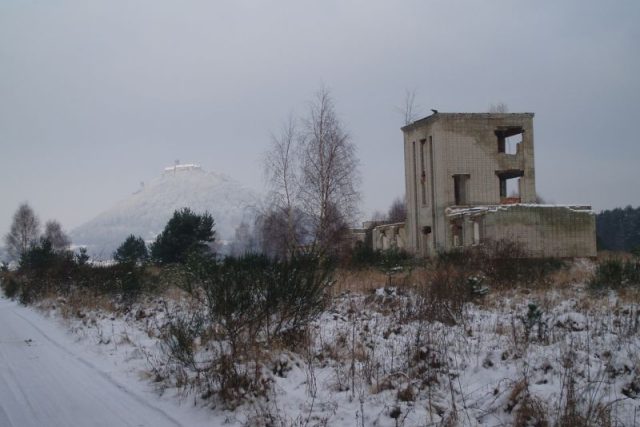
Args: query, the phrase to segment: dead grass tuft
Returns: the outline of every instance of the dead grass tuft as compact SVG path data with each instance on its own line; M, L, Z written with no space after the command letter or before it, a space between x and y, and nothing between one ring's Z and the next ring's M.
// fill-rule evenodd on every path
M543 402L539 399L527 394L522 400L515 413L514 427L547 427L550 425L547 417L547 409Z

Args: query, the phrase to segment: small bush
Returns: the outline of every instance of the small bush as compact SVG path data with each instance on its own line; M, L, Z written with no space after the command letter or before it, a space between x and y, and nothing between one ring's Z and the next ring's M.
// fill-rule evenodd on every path
M544 340L547 325L543 318L543 313L535 303L528 303L526 315L519 317L524 327L524 338L525 342L529 342L532 333L536 328L537 332L537 340Z
M415 260L409 253L401 249L394 248L386 250L374 250L369 246L361 244L355 247L351 253L350 257L346 261L346 267L349 268L359 269L371 267L381 268L385 271L397 267L402 267L413 263Z
M85 247L80 247L78 251L74 256L75 261L77 265L82 266L87 264L90 258Z
M305 338L308 324L322 312L326 306L332 268L317 257L300 254L286 260L274 260L262 255L249 254L239 257L228 257L220 263L208 258L192 257L176 272L184 287L189 289L195 300L201 302L191 318L171 317L165 327L164 348L169 360L178 366L175 372L192 372L191 380L183 385L185 389L201 390L203 396L217 396L231 409L250 397L264 394L271 384L262 373L265 353L275 345L297 348ZM196 357L195 340L210 350Z
M420 285L419 290L418 312L420 317L428 321L437 321L449 325L459 324L462 320L464 304L470 300L471 296L470 287L469 283L466 279L464 273L450 266L443 268L439 268L432 274Z
M439 254L436 263L437 268L446 268L451 265L467 276L476 275L484 276L491 286L497 288L506 288L518 285L525 285L544 284L550 274L566 265L562 260L554 258L529 258L519 243L508 240L500 240L498 241L490 241L481 246L467 247Z
M5 296L13 300L19 293L21 289L21 285L17 278L13 275L7 272L3 272L3 276L0 280Z
M634 260L622 260L613 258L603 261L598 264L594 275L589 284L592 289L617 289L634 286L640 286L640 261Z
M117 281L120 286L121 293L123 301L128 302L132 302L136 300L141 293L143 288L144 272L143 268L130 264L124 264L123 268L115 270L117 277Z
M330 278L331 268L322 262L316 257L308 255L298 255L288 260L272 260L262 255L249 254L238 258L228 257L217 268L210 267L202 270L201 285L204 290L211 320L223 326L232 341L245 330L262 330L270 338L286 331L299 329L321 313L326 304L327 290L331 283Z
M169 355L171 360L178 363L195 369L196 365L194 356L195 352L194 343L204 333L204 319L199 312L193 312L190 317L182 316L174 316L172 320L168 323L168 327L165 332L164 343L166 346L165 353Z

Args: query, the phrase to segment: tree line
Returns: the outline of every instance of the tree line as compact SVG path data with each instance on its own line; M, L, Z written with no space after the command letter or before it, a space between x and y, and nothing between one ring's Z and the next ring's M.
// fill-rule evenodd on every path
M596 215L596 227L598 244L598 248L604 250L621 251L634 252L640 254L640 207L634 208L630 206L623 208L617 208L610 210L605 210Z

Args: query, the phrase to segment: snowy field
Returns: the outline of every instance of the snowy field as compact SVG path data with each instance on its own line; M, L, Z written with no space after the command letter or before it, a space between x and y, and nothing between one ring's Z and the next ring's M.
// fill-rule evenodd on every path
M369 293L342 292L310 327L306 344L296 348L277 347L262 355L259 362L251 366L264 381L263 393L247 394L232 407L197 387L196 371L184 366L178 369L175 361L168 358L163 342L168 322L193 307L186 295L176 291L141 301L125 312L96 304L91 308L82 309L61 298L41 301L38 311L4 299L0 300L0 426L198 426L202 425L329 426L405 426L610 425L627 426L640 425L640 354L638 294L634 292L593 294L582 283L569 283L558 289L523 289L491 293L463 307L462 312L447 323L417 317L417 300L412 290L381 288ZM214 351L203 343L195 342L196 360L205 361Z

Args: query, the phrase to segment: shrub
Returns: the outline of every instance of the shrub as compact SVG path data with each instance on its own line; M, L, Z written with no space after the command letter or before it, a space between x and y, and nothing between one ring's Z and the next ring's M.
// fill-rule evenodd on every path
M124 302L131 302L137 299L142 291L143 286L144 272L143 268L135 266L134 264L123 264L121 269L116 269L117 281Z
M201 254L207 252L211 243L215 241L214 220L208 212L201 215L193 213L188 207L174 212L173 216L151 246L151 255L153 259L160 263L185 263L190 253L196 252Z
M347 261L347 267L358 268L374 267L383 269L383 271L387 271L392 268L406 266L414 261L413 257L407 252L401 249L396 248L384 250L373 250L369 245L359 244L351 251L351 254Z
M543 318L543 313L538 306L534 303L529 303L526 315L519 317L523 324L525 337L525 342L529 342L532 333L535 327L537 330L537 336L538 340L543 340L546 330L546 324Z
M87 249L84 247L80 247L77 254L76 253L74 257L77 265L82 266L87 264L89 260L89 256L87 253Z
M3 274L0 280L0 283L4 292L5 296L11 299L13 299L19 294L21 289L21 284L16 276L7 272L3 272Z
M471 295L469 282L467 282L463 273L450 265L445 268L440 268L433 272L419 287L418 314L420 318L429 321L437 321L449 325L459 324L462 320L464 304L470 300Z
M71 253L66 251L58 252L54 250L51 242L47 238L42 238L39 244L31 246L32 247L21 255L19 266L20 271L36 273L43 273L48 270L66 270L70 268L73 261Z
M598 264L594 275L589 284L592 289L602 289L606 288L615 289L632 286L640 286L640 262L635 260L622 260L613 258L603 261Z
M136 237L133 235L129 235L125 241L120 245L113 255L114 260L119 263L126 263L137 264L146 262L148 259L148 253L146 245L144 241L141 237Z
M528 257L521 244L508 240L500 240L496 241L490 241L481 246L467 247L439 254L436 264L438 268L446 268L446 266L452 266L466 275L483 275L492 287L511 287L521 284L528 285L544 283L547 276L551 273L563 267L564 261L554 258L532 258Z
M48 292L63 291L69 287L75 268L72 252L66 251L54 251L51 242L47 239L41 239L39 244L31 246L30 249L23 253L20 259L19 267L16 273L21 283L20 290L20 302L27 304L40 298Z
M182 315L174 315L166 330L164 339L165 351L170 357L172 361L191 368L197 368L194 356L195 352L194 345L195 340L203 334L204 319L199 312L193 312L190 316Z
M264 394L271 383L262 375L265 351L273 347L274 341L294 349L305 336L309 322L322 312L326 306L331 268L317 257L309 255L296 255L286 260L274 260L262 255L248 254L237 258L229 257L218 263L208 258L191 257L180 269L184 280L189 283L192 294L203 302L190 318L171 316L165 326L164 348L169 360L175 364L174 374L189 372L196 374L183 384L185 390L197 388L206 396L216 395L231 409L249 397ZM196 356L196 339L208 350Z
M298 255L286 260L272 260L263 255L249 254L238 258L228 257L216 269L203 270L206 276L202 282L206 296L209 313L212 321L223 326L232 341L245 330L261 331L269 338L284 332L301 328L321 312L325 306L330 279L331 268L317 257L309 255Z

